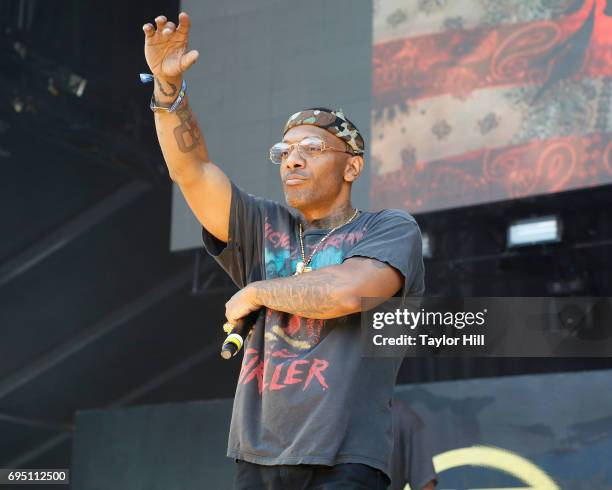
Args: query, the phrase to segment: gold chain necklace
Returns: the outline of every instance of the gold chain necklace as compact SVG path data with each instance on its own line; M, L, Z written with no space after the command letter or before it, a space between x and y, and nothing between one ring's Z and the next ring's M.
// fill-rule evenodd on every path
M308 260L306 260L305 255L303 240L303 235L302 226L299 222L299 232L300 246L301 256L302 260L297 262L296 267L296 271L293 275L298 275L304 272L309 272L313 269L309 265L314 255L318 250L322 243L334 232L338 229L352 222L359 212L356 208L354 213L348 220L341 224L331 229L317 244L309 256Z

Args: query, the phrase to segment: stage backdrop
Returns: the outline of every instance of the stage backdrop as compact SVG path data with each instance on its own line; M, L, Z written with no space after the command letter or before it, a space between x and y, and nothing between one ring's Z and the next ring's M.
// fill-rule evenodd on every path
M268 160L269 148L282 139L282 129L289 116L301 109L319 106L342 108L369 141L372 43L372 5L370 0L222 0L182 0L182 8L191 15L190 47L200 51L200 58L187 74L187 90L209 147L210 157L239 185L250 193L284 202L278 167ZM200 228L175 185L172 212L171 249L176 250L202 247ZM370 166L366 163L365 172L355 186L353 204L362 209L369 209ZM178 13L165 12L173 20Z
M344 0L303 2L299 0L228 0L223 2L184 0L181 6L192 15L191 46L202 54L187 76L189 94L210 148L210 156L240 185L252 193L283 201L277 169L267 162L268 148L278 140L286 117L301 108L323 105L343 108L365 134L368 145L366 172L356 187L354 203L363 209L402 208L417 213L612 183L612 0ZM171 250L200 247L200 228L175 186L172 213Z
M399 386L395 393L425 420L435 452L434 462L439 474L439 488L461 490L471 489L612 490L612 370L573 373L517 376ZM139 490L230 489L235 465L225 454L232 399L77 412L71 483L72 490Z
M374 0L372 135L372 203L374 208L401 207L415 213L612 183L612 118L610 108L612 84L612 0Z

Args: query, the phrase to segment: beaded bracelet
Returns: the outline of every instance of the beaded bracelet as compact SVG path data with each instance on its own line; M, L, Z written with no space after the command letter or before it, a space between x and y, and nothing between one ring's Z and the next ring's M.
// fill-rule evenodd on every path
M154 95L151 96L150 107L153 112L163 111L164 112L174 112L181 103L184 98L186 94L186 82L184 78L182 82L181 88L177 97L170 107L166 107L158 106L154 98ZM154 77L152 74L142 73L140 75L140 79L142 83L148 83L154 81Z

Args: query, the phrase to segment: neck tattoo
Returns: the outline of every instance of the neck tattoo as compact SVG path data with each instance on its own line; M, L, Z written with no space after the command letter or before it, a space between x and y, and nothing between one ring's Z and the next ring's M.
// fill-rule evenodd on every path
M319 219L315 219L309 222L304 220L303 223L304 230L315 228L316 229L329 229L344 224L349 217L355 212L351 205L337 210L332 214Z

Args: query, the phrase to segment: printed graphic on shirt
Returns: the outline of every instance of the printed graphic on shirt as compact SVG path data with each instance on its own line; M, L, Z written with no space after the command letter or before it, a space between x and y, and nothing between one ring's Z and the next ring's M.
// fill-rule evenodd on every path
M258 349L248 348L245 352L245 358L239 378L240 384L257 383L260 395L264 390L277 391L293 385L303 390L310 389L328 390L329 386L324 373L331 366L328 359L320 358L310 351L321 341L326 320L312 319L268 309L265 321L264 343L265 347L263 357ZM264 254L266 278L287 277L294 273L297 261L301 259L297 246L292 247L289 233L275 230L266 217L265 228L265 243ZM361 231L333 234L321 245L314 256L310 265L315 269L341 263L344 256L344 250L358 242L365 232ZM305 252L308 257L319 239L313 244L305 244Z
M245 359L243 363L238 382L244 385L253 382L257 383L260 396L264 390L271 391L278 391L294 385L303 391L312 388L327 390L328 386L325 377L325 371L330 364L327 360L314 357L302 358L287 349L271 350L266 350L263 358L257 349L249 348L245 351Z
M318 344L321 338L321 332L325 322L317 319L310 319L275 311L267 311L265 338L267 345L271 346L278 342L287 346L295 351L302 351L309 350ZM265 245L264 254L266 273L266 278L285 277L290 276L296 269L296 262L302 258L296 247L291 248L289 234L275 231L266 218L265 227ZM314 270L331 265L341 264L344 254L343 248L352 246L362 238L363 230L347 233L337 233L327 238L314 255L310 264ZM305 254L308 258L319 240L312 244L305 243Z

